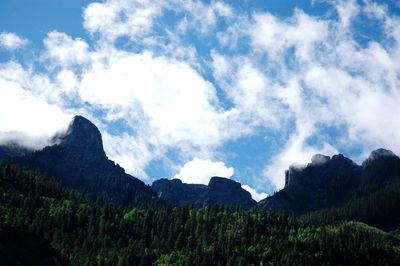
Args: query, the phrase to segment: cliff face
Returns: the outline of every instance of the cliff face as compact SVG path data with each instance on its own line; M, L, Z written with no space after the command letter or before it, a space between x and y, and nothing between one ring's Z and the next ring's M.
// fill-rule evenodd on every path
M291 166L285 173L285 187L280 191L258 203L260 209L284 211L291 212L298 214L321 209L334 207L350 201L364 192L361 187L368 187L374 189L389 183L395 178L400 176L400 160L393 152L383 149L379 149L372 152L370 156L360 166L349 159L340 154L331 157L318 154L313 156L310 163L305 166Z
M218 204L231 204L235 206L238 205L242 206L246 210L250 209L257 203L252 198L250 193L242 188L240 183L226 178L218 177L212 177L209 182L208 187L208 194L209 200L211 205Z
M240 205L249 210L256 202L252 199L250 193L242 189L240 184L229 179L216 177L211 178L209 185L184 184L179 180L171 180L163 179L155 181L151 188L137 178L125 173L124 169L107 158L103 148L102 137L100 132L94 124L82 116L75 116L66 131L55 135L51 140L52 145L38 151L26 151L20 152L12 147L4 151L11 155L15 154L13 161L34 168L39 168L50 175L58 178L68 187L77 189L85 194L91 195L94 200L98 199L107 202L113 202L121 204L132 204L142 206L148 205L156 199L177 206L192 202L197 209L214 204L227 204Z
M69 126L66 132L53 137L54 145L46 147L42 150L34 152L25 161L47 171L51 174L62 177L64 182L68 185L74 186L74 184L82 182L98 175L124 175L124 170L120 167L115 165L112 161L108 159L103 149L102 138L100 133L96 126L82 116L75 116Z
M355 188L359 182L361 167L356 164L351 160L340 154L332 157L317 154L312 157L311 163L305 166L291 166L285 173L285 187L280 191L258 203L260 208L268 210L271 209L280 210L297 213L301 213L319 209L328 206L332 206L351 199Z
M118 203L130 204L137 199L142 199L149 202L154 195L151 188L138 179L125 173L124 169L117 165L107 157L103 149L101 133L95 125L85 118L81 116L75 116L69 126L66 132L53 137L52 142L56 144L22 157L17 158L15 162L35 168L39 168L46 172L50 175L59 178L68 187L81 189L82 192L92 195L96 195L95 199L109 200Z
M179 179L174 179L170 180L166 179L160 179L155 181L154 181L151 187L155 192L158 197L163 201L174 206L181 206L187 203L193 203L194 207L198 209L204 206L204 196L207 192L208 187L206 185L196 184L185 184Z
M189 203L193 203L194 207L198 209L210 205L218 204L233 205L239 205L246 209L252 208L256 202L251 197L250 193L243 189L241 187L240 183L226 178L218 177L212 177L208 185L194 184L184 184L181 180L177 179L170 180L166 179L161 179L153 182L152 187L160 199L174 206L180 206Z

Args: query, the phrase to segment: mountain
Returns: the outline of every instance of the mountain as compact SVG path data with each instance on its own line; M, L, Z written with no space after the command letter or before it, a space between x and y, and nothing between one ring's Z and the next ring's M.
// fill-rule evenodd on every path
M41 150L17 157L11 160L20 164L28 166L32 168L39 168L51 176L57 177L62 183L68 187L77 189L85 194L89 195L95 200L100 200L106 202L113 202L119 204L132 204L137 205L148 204L155 196L151 188L138 179L126 173L119 165L108 159L104 151L101 134L97 127L87 119L81 116L75 116L69 126L66 132L55 135L52 139L54 145L48 146Z
M194 184L187 184L178 179L169 180L167 179L162 179L154 181L151 187L155 191L159 198L165 202L174 206L181 206L187 203L193 203L194 207L197 209L211 205L217 204L234 205L239 205L248 210L252 208L256 203L251 197L250 193L241 188L241 184L233 180L220 177L212 177L210 180L208 185Z
M309 219L327 222L333 222L339 220L358 220L380 228L391 229L396 228L400 222L400 211L398 211L400 204L400 158L390 151L383 149L372 151L370 156L360 166L340 154L332 157L320 155L313 156L312 162L303 167L291 166L285 173L285 187L280 191L258 203L259 209L282 211L306 215Z
M359 182L359 176L361 171L361 167L341 154L331 157L318 154L312 157L311 163L305 166L291 166L285 172L285 187L280 191L258 203L260 209L264 209L268 210L273 209L281 211L293 212L298 214L315 210L341 203L351 199L353 195L354 190Z
M169 206L141 209L111 204L103 204L86 199L80 195L62 187L60 183L48 179L39 172L0 161L0 265L207 265L400 265L400 232L385 232L358 222L345 222L337 224L324 225L303 223L297 218L274 212L245 211L241 208L220 207L204 208L196 210L189 205L173 208Z
M75 116L65 132L59 133L52 137L50 142L54 144L37 151L32 151L15 144L10 144L6 146L0 146L0 158L8 158L9 161L30 167L34 169L38 168L61 181L67 187L76 189L82 193L89 196L94 200L99 200L103 202L113 202L117 204L141 206L148 206L152 203L160 204L165 203L177 206L192 202L196 208L217 204L228 204L239 205L248 210L257 203L252 199L250 193L241 188L240 183L224 178L212 177L208 186L202 185L183 184L180 180L170 180L162 179L154 182L152 186L145 185L142 181L126 173L119 165L108 159L104 151L101 134L97 127L87 119L81 116Z
M11 142L6 144L0 145L0 159L13 158L23 156L33 152L33 150L22 146L15 142Z

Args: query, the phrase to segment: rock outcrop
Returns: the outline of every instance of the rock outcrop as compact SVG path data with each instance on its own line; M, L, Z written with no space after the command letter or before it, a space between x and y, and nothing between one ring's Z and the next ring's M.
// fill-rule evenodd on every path
M273 209L283 211L298 213L302 213L322 208L326 206L331 206L347 200L352 197L352 193L359 182L361 167L341 154L335 155L331 157L318 154L313 156L311 162L305 166L291 166L285 173L285 187L280 191L258 203L260 209L264 209L268 210Z
M109 200L116 203L131 204L139 199L150 202L152 197L155 196L151 188L138 179L126 173L123 168L108 159L103 148L101 133L93 123L81 116L75 116L69 126L66 132L57 134L51 141L55 144L25 156L17 158L15 161L21 164L29 166L33 168L39 168L46 172L50 175L58 178L68 187L81 189L84 194L96 195L95 199Z
M211 205L219 204L232 205L239 205L247 210L252 208L256 203L251 197L250 193L243 189L241 187L240 183L226 178L218 177L212 177L210 180L208 185L196 184L187 184L178 179L174 179L170 180L166 179L161 179L153 182L151 187L155 191L159 198L168 204L175 206L180 206L189 203L193 203L194 207L197 209Z
M152 183L151 187L155 192L158 197L163 201L174 206L181 206L187 203L193 203L194 207L198 209L204 206L204 196L207 192L207 185L197 184L185 184L179 179L174 179L170 180L166 179L159 179Z
M299 214L322 209L336 207L349 202L355 198L372 192L381 187L391 183L395 179L400 177L400 159L391 150L379 149L371 152L370 156L359 167L356 163L340 154L331 157L318 154L313 156L310 163L302 166L296 165L290 167L285 172L285 187L280 191L258 203L260 209L291 212ZM365 191L367 187L370 191Z
M367 166L373 164L377 161L388 159L399 159L399 157L392 152L392 151L381 148L371 152L371 153L367 159L363 161L362 166L364 168L369 167Z
M249 192L242 188L240 183L230 179L219 177L212 177L209 182L208 187L208 197L210 205L219 204L231 204L235 206L239 205L243 207L243 209L248 210L252 208L256 203L256 201L252 199L251 195Z

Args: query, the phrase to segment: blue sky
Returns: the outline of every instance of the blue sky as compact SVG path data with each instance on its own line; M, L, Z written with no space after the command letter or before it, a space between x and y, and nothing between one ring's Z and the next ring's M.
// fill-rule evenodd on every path
M284 187L284 171L293 163L306 164L315 152L330 155L342 153L360 163L374 148L383 147L400 154L400 5L398 1L322 1L280 0L252 1L182 1L112 0L102 1L74 0L2 0L0 6L0 143L16 139L37 149L46 144L46 137L66 127L74 114L81 114L95 123L101 129L106 154L133 175L148 183L159 178L179 178L188 183L208 183L210 176L223 176L239 181L258 200Z

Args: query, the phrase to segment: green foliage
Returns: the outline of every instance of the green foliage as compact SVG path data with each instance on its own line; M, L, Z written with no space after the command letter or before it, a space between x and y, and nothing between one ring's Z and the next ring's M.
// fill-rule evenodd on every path
M69 265L368 265L400 265L400 256L398 249L398 243L383 233L365 225L345 222L334 225L316 226L310 223L303 223L295 217L272 212L245 211L239 207L225 206L214 206L196 210L190 205L173 208L169 205L158 209L152 205L146 209L139 209L122 205L106 204L83 198L78 192L65 189L58 183L53 180L49 180L38 172L4 163L0 163L0 226L6 230L0 230L0 244L14 241L7 232L8 228L12 228L27 235L27 242L26 249L34 251L37 238L41 240L46 248L54 251L56 260ZM30 252L39 256L45 256L43 252ZM0 264L9 263L1 256Z
M329 224L341 221L347 221L354 220L363 222L372 226L387 230L393 230L400 227L400 177L394 177L389 183L377 184L369 179L360 186L354 199L348 203L335 208L326 209L303 215L302 219L315 224Z

